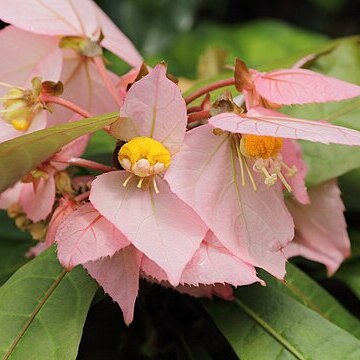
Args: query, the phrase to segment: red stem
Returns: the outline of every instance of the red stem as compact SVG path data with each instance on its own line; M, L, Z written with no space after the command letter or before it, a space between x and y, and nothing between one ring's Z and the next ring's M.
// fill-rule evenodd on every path
M229 78L227 79L221 80L213 83L204 87L199 89L190 95L186 97L185 98L186 105L190 103L201 96L206 94L217 89L235 84L235 79L233 78Z
M108 75L108 73L102 57L101 56L97 56L93 58L93 60L102 79L104 83L110 94L118 105L120 106L120 104L121 104L119 95L115 88L114 84L111 81Z
M52 162L56 162L68 164L78 166L92 169L97 170L104 172L114 171L115 169L114 168L94 161L80 158L73 157L69 159L64 159L60 157L57 158L56 156L52 159L51 160Z
M90 191L87 191L87 192L80 194L79 195L75 197L75 201L79 202L84 200L88 198L90 194Z
M200 120L207 119L211 116L209 110L203 110L205 111L200 111L196 113L193 113L188 116L188 123L189 123Z
M52 103L57 104L66 108L80 115L85 118L89 118L93 116L92 114L73 103L69 101L59 97L46 94L41 94L40 96L40 100L44 103Z
M201 111L202 110L202 106L192 106L194 107L189 107L187 110L187 112L188 114Z

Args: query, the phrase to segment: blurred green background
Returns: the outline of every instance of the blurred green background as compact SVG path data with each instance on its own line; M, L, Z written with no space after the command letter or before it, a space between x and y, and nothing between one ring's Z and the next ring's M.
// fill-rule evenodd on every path
M256 1L242 0L158 0L154 1L144 0L98 0L97 2L122 30L135 44L150 64L162 59L167 61L173 74L195 78L196 74L198 58L210 46L225 49L229 58L233 58L235 54L243 58L253 67L285 56L296 51L313 48L330 38L352 35L360 32L360 24L359 20L360 4L359 0L277 0L273 1L261 0Z

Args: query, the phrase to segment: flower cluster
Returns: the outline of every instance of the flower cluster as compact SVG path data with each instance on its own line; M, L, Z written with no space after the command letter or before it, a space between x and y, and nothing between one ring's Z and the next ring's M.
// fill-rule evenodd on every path
M256 276L256 267L262 268L280 279L284 278L287 258L299 255L324 263L331 275L350 251L340 194L335 180L307 189L305 185L306 166L297 140L353 145L360 145L360 132L319 121L312 121L290 117L278 111L284 105L334 101L360 96L360 87L304 69L294 68L263 73L247 68L244 62L237 59L232 79L208 85L185 98L163 62L151 68L144 65L140 55L131 43L91 0L61 2L29 0L21 3L21 12L18 0L0 1L0 18L10 25L0 32L1 59L0 84L3 90L1 96L0 142L64 122L76 121L80 118L120 110L118 119L105 132L117 139L113 167L80 158L88 143L88 136L81 137L66 146L0 195L0 208L6 209L20 229L29 231L41 243L31 252L36 255L56 242L59 261L68 269L81 265L121 307L126 324L132 321L140 277L194 296L216 296L232 300L232 287L264 282ZM119 77L105 68L103 48L108 49L133 67L129 73ZM224 94L214 101L207 94L223 85L232 84L239 95ZM101 174L77 176L66 168L70 165L95 169ZM200 107L189 107L190 102L206 94Z

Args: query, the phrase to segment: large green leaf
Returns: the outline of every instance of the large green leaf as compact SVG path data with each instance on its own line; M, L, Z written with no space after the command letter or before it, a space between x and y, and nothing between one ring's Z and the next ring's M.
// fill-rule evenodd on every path
M29 234L20 232L15 226L12 220L7 215L5 211L0 211L0 282L0 286L20 267L29 260L25 255L31 246L35 245L35 242L31 240Z
M336 278L342 281L353 291L356 296L360 299L360 259L357 259L357 260L344 264L336 274Z
M237 354L242 360L295 359L317 359L348 360L360 358L360 341L345 331L303 305L291 297L273 289L254 285L237 289L235 302L226 302L218 300L212 302L208 301L203 303L218 327L230 343Z
M65 145L75 139L83 135L94 132L112 123L118 117L118 113L112 113L81 120L34 132L0 144L0 173L2 174L0 180L0 192L12 185L36 166L47 159L54 153L59 150Z
M347 211L360 212L360 202L358 196L353 195L360 193L360 169L356 169L344 175L339 178L339 185L342 192L342 197L344 201ZM354 150L353 153L357 153ZM360 241L359 244L360 247Z
M70 273L63 269L57 260L54 248L51 248L44 253L19 269L0 289L0 355L2 359L21 360L26 359L47 360L56 359L61 360L66 359L75 360L87 312L97 287L94 281L90 279L82 268L76 268Z
M273 289L280 291L290 296L299 301L304 305L320 314L323 317L360 339L360 321L349 313L338 301L317 283L294 265L288 262L286 280L282 281L262 271L261 272L261 278L265 280L267 285Z

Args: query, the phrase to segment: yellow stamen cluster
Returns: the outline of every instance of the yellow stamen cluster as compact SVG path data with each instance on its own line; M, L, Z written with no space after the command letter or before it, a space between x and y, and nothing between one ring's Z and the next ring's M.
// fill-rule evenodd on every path
M293 177L297 172L296 166L289 167L282 159L281 151L283 144L283 139L269 136L246 135L242 135L240 141L239 141L238 137L235 141L235 146L239 160L240 172L241 170L242 185L245 186L245 168L255 191L257 187L248 165L246 161L254 161L252 168L255 172L263 173L264 179L264 184L271 186L275 184L279 178L282 183L289 192L293 191L282 172L283 169L287 170L286 177Z
M171 160L171 154L161 143L153 139L146 137L136 137L121 147L118 154L118 158L120 163L124 168L126 170L133 173L138 176L145 177L163 172L167 168L170 166Z
M13 125L16 130L25 131L30 126L33 115L33 107L35 100L31 91L18 88L13 88L5 95L3 103L4 110L2 116L4 120Z
M248 157L257 158L267 159L275 156L279 153L282 147L283 143L283 139L269 136L244 135L241 140L241 150L244 155Z

